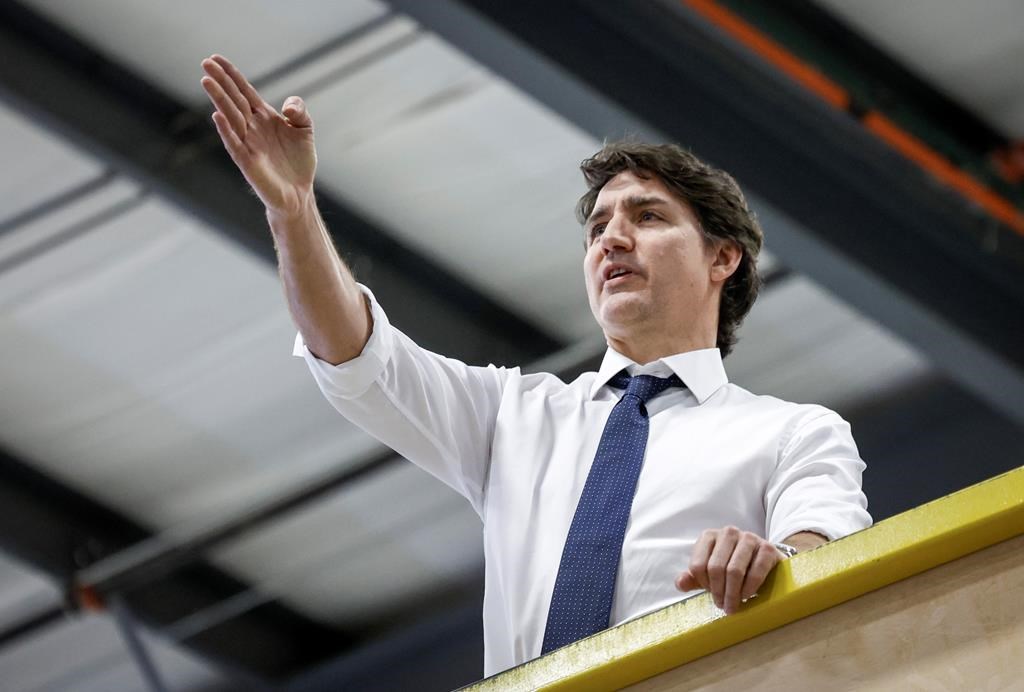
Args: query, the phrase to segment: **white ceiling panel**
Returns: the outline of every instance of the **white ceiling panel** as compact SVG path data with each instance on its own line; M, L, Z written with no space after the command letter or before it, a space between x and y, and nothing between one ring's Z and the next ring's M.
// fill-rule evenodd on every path
M0 631L9 626L18 623L61 604L63 595L55 582L45 575L7 554L0 552Z
M391 21L359 42L323 60L313 76L313 66L288 81L288 92L308 98L317 127L318 150L327 156L328 162L344 158L350 149L364 145L392 130L459 99L488 84L492 80L483 69L434 36L416 30L408 19ZM369 52L389 44L396 46L355 70L331 69L338 61L342 67L357 62ZM318 74L324 68L337 79L331 83L321 85L310 98L303 93L302 85L308 83L315 88L325 77ZM285 95L282 85L271 89L281 100Z
M320 182L404 241L501 302L511 306L560 338L574 339L595 334L582 286L579 232L571 210L582 189L577 163L598 148L593 139L491 74L437 37L419 31L407 17L396 18L268 87L266 97L275 105L292 92L308 97L318 130ZM178 3L155 9L119 0L90 0L73 6L48 0L35 0L32 4L178 96L202 105L197 61L214 50L228 55L253 79L294 56L281 46L313 46L387 10L377 3L308 3L301 13L277 9L274 3L247 3L243 11L239 1ZM146 45L146 39L113 29L106 19L115 13L134 26L175 30L183 39L165 50ZM248 14L245 33L233 29L238 17Z
M266 101L276 107L280 107L287 96L298 93L308 100L323 90L333 88L336 82L355 75L372 64L422 39L425 35L417 23L406 16L395 14L371 30L364 32L312 61L308 62L277 78L260 85L260 92ZM390 90L387 84L364 83L358 98L349 98L351 108L344 113L348 119L331 121L334 127L350 131L356 136L359 131L373 133L373 120L381 108L388 112L394 107L390 101L379 97L378 92ZM314 120L327 122L331 113L323 113L313 112ZM249 64L238 61L238 66L247 75L250 70ZM374 99L373 108L366 106L367 97ZM402 97L401 93L391 89L392 96Z
M436 596L447 587L468 581L471 577L464 574L458 579L450 579L434 570L403 546L392 542L382 542L346 557L341 556L326 569L302 573L297 590L280 593L282 600L308 616L344 627L356 628L373 625L385 619L400 616L403 610L415 606L416 601ZM420 534L424 530L418 525L410 534ZM465 524L457 519L454 523L461 528Z
M72 188L98 176L104 171L102 165L80 154L76 150L37 126L23 116L0 103L0 148L8 165L0 167L0 225L17 216Z
M377 445L334 414L315 389L302 362L288 356L294 334L273 269L157 201L151 201L28 262L0 274L0 331L6 354L20 365L0 370L0 388L4 389L0 435L11 447L69 483L99 497L151 526L163 527L244 504L278 488L284 479L294 481L362 456Z
M878 397L930 372L930 366L918 353L877 324L836 299L817 285L802 276L791 276L760 296L739 333L739 343L724 363L731 380L758 394L770 394L790 401L821 404L843 411L871 397Z
M143 193L137 184L120 177L110 177L88 194L70 201L51 206L46 213L12 226L0 236L0 272L7 272L12 265L23 264L36 255L47 253L50 248L89 232L107 218L141 200ZM11 305L21 300L25 296L20 291L31 291L30 286L22 284L19 288L15 288L16 281L8 285L12 292L0 295L0 305Z
M130 0L27 0L26 4L46 15L112 58L141 73L145 78L188 103L205 103L206 97L199 84L201 60L212 53L221 53L244 65L251 76L261 75L350 30L387 12L388 6L375 0L304 0L300 3L284 3L271 0L181 0L171 3L134 2Z
M401 462L288 516L265 529L252 533L217 552L219 562L256 578L262 590L316 618L331 620L346 626L364 624L414 597L466 580L466 573L482 567L482 524L468 502L412 464Z
M408 18L397 17L358 39L269 86L265 95L275 104L292 92L307 96L317 124L321 183L393 234L470 283L566 341L592 337L598 332L589 311L582 283L580 233L571 210L583 187L576 165L599 147L591 137L502 81L435 36L419 31ZM98 39L102 22L82 19L89 14L45 4L47 10ZM111 51L137 56L127 62L150 76L153 71L138 64L140 54L123 35L102 36ZM223 49L252 77L263 72L260 62L245 54ZM280 44L302 41L289 23L278 26ZM178 89L190 89L198 74L190 67L176 79ZM202 31L217 36L224 27L214 22ZM188 4L169 12L185 16L196 10ZM210 3L217 17L232 3ZM166 70L169 58L163 57L162 80L178 72ZM97 7L98 15L111 8Z
M311 99L312 113L324 123L318 126L321 182L410 245L561 337L572 340L595 332L583 289L581 233L571 210L583 190L577 163L599 148L593 139L501 81L486 74L440 40L427 35L422 40L348 78Z
M854 3L843 0L816 0L823 6L844 20L921 76L1010 136L1024 139L1024 93L1021 67L1024 63L1024 3L1019 0L988 0L966 4L959 0L860 0Z
M111 616L90 614L48 627L30 636L20 639L0 649L0 685L5 692L147 692L151 690L130 654ZM225 683L224 675L205 662L158 637L139 631L140 637L167 688L174 690L192 690Z

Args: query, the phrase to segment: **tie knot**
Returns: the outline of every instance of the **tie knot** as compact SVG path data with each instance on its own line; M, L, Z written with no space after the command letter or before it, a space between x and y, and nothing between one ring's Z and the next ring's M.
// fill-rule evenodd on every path
M650 375L637 375L631 377L622 371L610 380L610 384L615 387L626 390L624 396L632 395L639 399L644 404L658 394L673 386L684 386L681 380L674 374L666 379Z

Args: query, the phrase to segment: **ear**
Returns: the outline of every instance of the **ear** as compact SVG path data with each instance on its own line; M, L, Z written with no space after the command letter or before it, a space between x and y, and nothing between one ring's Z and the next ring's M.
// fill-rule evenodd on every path
M719 239L714 242L713 249L714 253L710 267L712 282L723 283L736 272L744 254L741 246L736 241L725 239Z

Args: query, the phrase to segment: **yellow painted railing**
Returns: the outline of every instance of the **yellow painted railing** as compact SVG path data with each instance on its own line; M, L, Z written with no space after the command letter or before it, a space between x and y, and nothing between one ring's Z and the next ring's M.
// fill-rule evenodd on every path
M472 690L613 690L632 684L898 581L1024 533L1024 467L1012 471L882 521L875 526L780 563L753 600L732 616L725 616L704 593L638 619L593 636L466 688Z

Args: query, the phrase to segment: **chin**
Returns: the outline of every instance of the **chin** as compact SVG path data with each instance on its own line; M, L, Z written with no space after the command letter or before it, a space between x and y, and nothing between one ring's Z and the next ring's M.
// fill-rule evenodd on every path
M643 320L648 311L646 304L629 296L622 295L606 301L601 307L600 314L598 321L607 334L617 334L629 326Z

